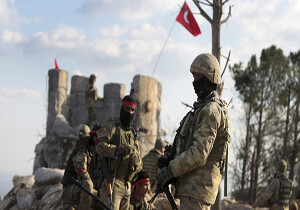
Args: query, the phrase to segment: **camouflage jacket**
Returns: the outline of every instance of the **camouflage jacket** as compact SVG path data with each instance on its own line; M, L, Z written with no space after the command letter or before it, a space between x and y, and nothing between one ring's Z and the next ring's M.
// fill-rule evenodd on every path
M97 88L90 84L87 86L85 98L86 100L86 107L89 108L95 108L96 106L96 102L98 99L98 95Z
M94 149L92 145L89 145L89 141L90 137L83 137L76 142L76 145L73 151L69 157L63 178L62 183L65 186L74 184L71 180L72 177L76 179L90 179L93 175L91 172L91 163L93 156Z
M155 186L156 181L156 177L159 171L159 169L157 165L157 160L158 162L159 157L163 155L160 151L156 149L152 149L148 154L144 156L142 160L143 162L143 169L147 172L150 177L150 181L151 189Z
M119 178L124 179L127 181L132 181L135 176L142 168L142 161L140 155L140 151L138 142L136 139L136 134L134 130L126 130L121 123L119 119L113 119L106 122L102 128L100 133L98 136L99 142L96 146L96 151L100 156L108 158L108 171L113 178ZM129 144L132 149L131 153L135 153L138 158L138 163L135 167L130 164L130 155L120 156L115 156L115 150L117 146L122 145L126 145L124 144Z
M289 208L289 201L291 197L292 193L292 181L288 179L282 174L277 177L278 178L273 178L269 185L267 187L259 196L254 204L256 206L263 206L267 204L270 208L270 210L288 210ZM280 199L284 198L284 196L287 200L284 204L280 204ZM284 184L285 185L287 186L285 188Z
M215 91L207 96L205 100L194 103L194 110L188 113L181 122L181 128L175 140L176 154L174 159L170 163L171 169L175 177L178 177L176 188L177 196L184 196L193 198L211 204L215 203L215 199L218 192L218 188L221 181L224 165L230 142L230 121L226 102L221 99Z
M146 200L145 199L144 197L141 201L136 201L134 197L134 192L132 192L131 195L130 199L130 203L129 210L149 210L151 209Z

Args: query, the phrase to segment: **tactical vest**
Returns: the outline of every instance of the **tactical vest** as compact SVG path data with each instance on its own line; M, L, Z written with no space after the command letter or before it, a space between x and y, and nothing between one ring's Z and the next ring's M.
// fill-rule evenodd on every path
M69 157L62 181L62 184L65 186L74 184L73 183L71 179L72 177L75 179L77 178L78 174L78 172L74 170L73 158L76 153L81 149L83 149L89 152L89 138L91 137L84 137L77 141L75 147L73 151ZM89 167L92 159L91 155L88 155L87 160L87 171L89 171Z
M284 206L289 205L290 197L291 199L292 185L292 181L285 176L284 175L280 175L278 179L279 179L280 185L278 197L278 204L282 206Z
M136 173L136 167L135 167L130 164L130 160L129 155L125 155L127 156L120 156L113 158L109 158L109 171L113 178L123 178L127 181L131 181ZM133 129L126 131L122 128L119 121L116 121L115 125L116 129L115 133L110 140L110 144L112 144L118 146L128 144L135 150L139 147L138 146L136 140L136 133Z
M203 107L209 103L214 102L218 103L220 107L222 107L223 116L225 116L225 121L224 125L227 126L229 125L229 118L228 114L223 107L227 106L226 102L225 102L219 98L211 97L204 102L193 112L189 112L182 121L182 127L180 131L180 136L176 137L181 139L177 139L176 154L179 154L187 150L191 146L193 142L191 138L193 138L193 134L195 130L195 125L199 125L199 121L202 119L197 119L198 116ZM207 159L207 163L215 163L223 161L221 169L222 175L224 171L224 161L228 153L228 146L231 140L229 133L229 128L224 126L222 132L218 132L216 138L219 141L215 141L211 152Z

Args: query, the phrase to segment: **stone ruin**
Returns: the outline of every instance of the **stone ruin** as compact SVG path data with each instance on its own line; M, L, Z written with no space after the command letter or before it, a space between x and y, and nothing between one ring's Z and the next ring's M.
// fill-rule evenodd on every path
M88 85L88 77L80 76L76 75L71 78L71 90L69 95L67 94L68 88L68 72L62 70L52 69L48 71L49 81L48 104L48 111L46 135L36 147L35 151L36 155L34 163L33 172L42 167L64 169L66 165L67 159L74 147L78 135L78 131L83 123L87 123L88 113L85 102L85 92ZM144 156L148 151L154 147L155 140L160 137L161 88L161 84L155 78L139 75L135 75L131 86L130 95L134 96L137 102L137 109L134 126L138 132L138 136L141 147L141 155ZM103 125L109 118L118 118L120 112L121 102L126 93L126 88L124 84L114 83L104 84L103 97L96 102L96 113L98 121Z
M88 77L74 75L71 80L71 90L69 95L67 94L68 88L68 72L63 70L51 69L48 73L49 78L48 109L46 136L36 145L35 152L36 154L33 169L33 175L23 176L15 175L12 179L14 186L11 190L0 202L0 210L7 210L31 209L44 210L68 210L75 209L70 206L63 204L62 197L62 185L61 183L67 161L78 139L78 133L82 124L87 122L88 114L85 104L85 91L88 84ZM148 151L154 147L155 140L161 135L160 128L161 94L162 86L155 78L139 75L135 75L131 86L130 95L134 96L137 102L137 109L134 126L138 133L138 137L141 147L141 155L144 156ZM126 94L126 88L124 84L112 83L104 84L104 89L103 98L96 102L96 112L98 121L103 125L110 117L119 117L119 113L122 99ZM154 204L153 209L162 210L172 209L165 196L159 195ZM222 200L222 208L226 209L252 209L251 206L245 206L232 200ZM179 201L177 198L175 203L179 206Z

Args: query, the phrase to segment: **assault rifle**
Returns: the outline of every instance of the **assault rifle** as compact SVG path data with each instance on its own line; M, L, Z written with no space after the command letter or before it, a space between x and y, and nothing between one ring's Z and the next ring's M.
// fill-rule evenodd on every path
M161 186L158 184L156 189L155 194L148 202L148 203L152 204L159 193L165 193L171 205L172 209L173 210L178 210L177 206L171 193L170 194L169 185L176 182L176 178L173 178L173 179L169 181L163 186ZM164 155L159 158L157 164L160 169L168 165L169 165L170 159L171 161L174 157L171 156L174 154L174 151L171 145L167 145L165 148L165 152Z
M72 177L71 180L72 178L73 183L83 190L85 192L90 196L91 196L96 203L96 204L100 210L113 210L108 206L101 200L100 199L99 197L93 194L80 183Z

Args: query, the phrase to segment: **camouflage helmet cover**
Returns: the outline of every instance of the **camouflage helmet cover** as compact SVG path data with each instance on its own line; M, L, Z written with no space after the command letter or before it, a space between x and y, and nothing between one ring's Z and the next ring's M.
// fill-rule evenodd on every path
M278 164L277 166L277 170L282 173L286 172L287 168L287 164L285 160L281 160Z
M201 74L211 81L214 84L219 84L221 83L220 68L219 63L215 56L209 53L205 53L198 55L194 60L191 65L190 72L193 73L197 73Z
M96 75L95 74L91 74L89 78L90 79L96 79Z
M89 136L90 130L90 128L86 125L82 125L82 127L80 129L79 133L79 137L85 137Z

